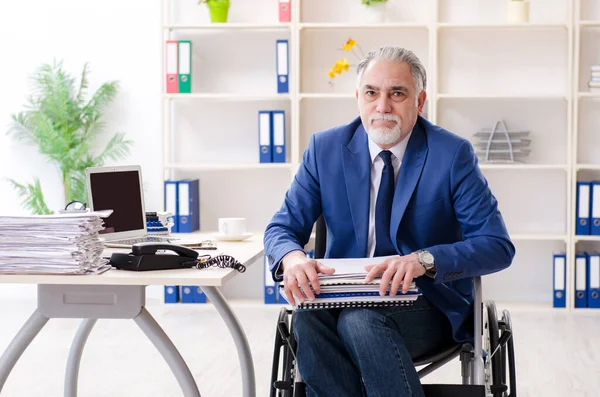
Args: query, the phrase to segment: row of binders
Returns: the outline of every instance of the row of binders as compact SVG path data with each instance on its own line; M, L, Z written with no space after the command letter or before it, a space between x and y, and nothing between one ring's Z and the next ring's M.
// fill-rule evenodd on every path
M576 218L576 235L600 235L600 181L577 181Z
M164 286L164 303L207 303L207 298L205 294L200 287L196 286L176 286L170 285L168 286Z
M165 61L166 77L166 87L167 93L191 93L192 49L192 43L188 40L167 40L165 51L166 57Z
M259 150L259 163L286 163L286 131L285 112L282 110L277 110L267 111L258 111Z
M600 308L600 253L588 253L582 252L576 254L575 262L574 305L577 308ZM566 307L566 254L554 254L553 261L554 266L553 273L553 297L553 307L562 308Z
M190 233L200 229L200 198L199 179L184 179L182 180L166 180L164 183L164 199L165 211L172 214L174 224L171 229L171 233Z
M191 93L192 89L192 42L189 40L167 40L165 51L166 90L168 94L185 93ZM289 41L286 39L276 40L276 80L277 93L289 93Z

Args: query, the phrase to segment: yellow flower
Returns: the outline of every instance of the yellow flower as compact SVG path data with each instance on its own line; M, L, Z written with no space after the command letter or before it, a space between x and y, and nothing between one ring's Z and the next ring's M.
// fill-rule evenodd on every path
M349 67L347 58L342 60L338 60L336 63L336 68L337 66L340 70L347 71L348 71Z
M342 45L343 50L347 52L348 52L355 46L357 42L354 40L350 38L349 38L346 43Z
M328 72L328 76L331 78L334 78L335 77L335 73L333 69L333 68Z

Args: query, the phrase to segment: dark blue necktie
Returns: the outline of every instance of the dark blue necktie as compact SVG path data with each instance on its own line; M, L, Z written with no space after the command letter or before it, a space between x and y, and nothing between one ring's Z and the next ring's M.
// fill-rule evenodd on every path
M374 255L379 256L392 255L396 253L390 237L390 222L392 205L394 193L394 170L392 165L391 156L392 153L388 150L383 150L380 155L384 162L379 190L378 191L375 213L375 228L376 246Z

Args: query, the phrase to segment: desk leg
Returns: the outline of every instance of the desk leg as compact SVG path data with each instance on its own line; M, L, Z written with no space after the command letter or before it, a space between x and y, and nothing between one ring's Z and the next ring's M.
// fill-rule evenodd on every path
M84 346L97 320L98 319L84 319L81 324L76 334L72 344L68 359L64 387L64 397L76 397L77 395L78 377L81 359Z
M200 393L193 377L187 365L174 345L156 321L146 309L142 308L141 312L133 319L159 351L171 369L177 380L183 392L185 397L200 397Z
M255 397L256 393L255 376L253 362L250 347L242 327L235 314L218 288L210 286L201 286L202 289L210 300L214 305L226 324L234 340L237 349L241 367L242 385L243 397Z
M49 320L50 319L44 316L36 309L19 331L8 346L3 354L0 358L0 393L10 373L20 357L25 350Z

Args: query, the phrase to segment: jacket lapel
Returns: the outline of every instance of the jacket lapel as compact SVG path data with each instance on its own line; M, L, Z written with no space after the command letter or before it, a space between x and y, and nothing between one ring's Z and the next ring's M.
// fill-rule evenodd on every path
M397 235L399 226L409 201L420 177L428 150L425 133L419 121L418 120L414 127L406 149L397 180L394 195L390 226L391 228L390 233L392 241L397 251L400 252L397 242Z
M342 159L347 193L352 219L357 241L358 252L366 255L368 233L369 215L369 209L371 177L370 157L367 140L367 135L361 123L357 128L353 137L347 146L342 148Z

